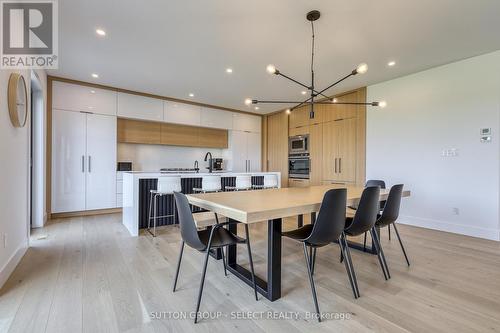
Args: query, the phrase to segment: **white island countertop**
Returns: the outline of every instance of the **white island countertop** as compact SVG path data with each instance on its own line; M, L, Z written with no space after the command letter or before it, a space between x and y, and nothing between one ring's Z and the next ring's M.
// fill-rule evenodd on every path
M280 172L238 172L218 171L211 173L206 172L202 173L183 172L177 173L163 172L131 171L123 172L123 223L132 236L138 236L139 232L139 181L142 179L153 179L165 176L179 176L182 178L200 178L204 176L236 177L238 175L263 176L267 174L272 174L277 176L278 180L278 184L281 184L281 176Z

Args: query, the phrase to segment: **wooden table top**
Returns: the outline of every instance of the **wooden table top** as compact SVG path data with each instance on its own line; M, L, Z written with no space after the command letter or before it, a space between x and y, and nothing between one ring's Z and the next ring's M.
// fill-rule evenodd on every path
M251 223L315 212L319 210L324 195L329 189L340 188L347 188L347 206L356 204L359 200L363 191L364 187L350 186L331 184L329 185L314 186L302 188L287 188L245 191L231 192L223 192L199 194L191 194L187 195L188 201L194 205L214 212L244 223ZM386 200L390 189L381 189L380 200ZM410 196L410 190L404 190L402 196L406 197Z

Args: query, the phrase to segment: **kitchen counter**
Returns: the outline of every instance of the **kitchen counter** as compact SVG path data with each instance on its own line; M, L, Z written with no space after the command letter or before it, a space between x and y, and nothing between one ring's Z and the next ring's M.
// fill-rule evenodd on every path
M185 194L193 193L193 188L197 187L201 187L201 178L204 176L216 175L222 177L222 184L223 188L227 185L233 185L236 175L251 175L253 184L258 184L262 181L265 174L273 174L277 176L278 180L278 184L281 184L281 176L280 172L254 172L250 173L221 171L210 173L173 173L157 172L132 171L128 172L123 172L123 223L133 237L139 235L139 229L147 226L148 211L149 203L149 191L156 188L157 181L158 177L167 176L181 176L182 190ZM171 204L172 196L163 196L158 206L159 216L172 214L173 208ZM163 220L158 220L158 225L172 224L177 222L171 218L167 218Z

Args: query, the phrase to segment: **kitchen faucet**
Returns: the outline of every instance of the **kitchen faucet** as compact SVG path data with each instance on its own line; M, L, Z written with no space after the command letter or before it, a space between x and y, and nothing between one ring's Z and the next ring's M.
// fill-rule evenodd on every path
M194 165L194 169L197 174L199 171L199 167L198 162L199 161L195 160Z
M209 159L209 165L208 170L209 168L209 173L212 173L213 169L213 164L212 162L213 158L211 152L207 152L204 158L204 161L207 161L208 156L210 156Z

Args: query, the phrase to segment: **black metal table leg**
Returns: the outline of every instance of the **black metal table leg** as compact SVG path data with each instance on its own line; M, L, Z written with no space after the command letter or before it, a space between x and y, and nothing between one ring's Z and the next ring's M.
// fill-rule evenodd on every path
M276 219L268 221L268 241L267 276L267 281L264 280L256 275L255 277L257 289L258 292L271 301L275 301L281 297L281 241L282 219ZM227 254L227 270L253 288L252 276L250 271L237 263L237 252L236 245L228 246L226 256ZM237 226L235 222L228 225L229 231L236 234L237 232Z

